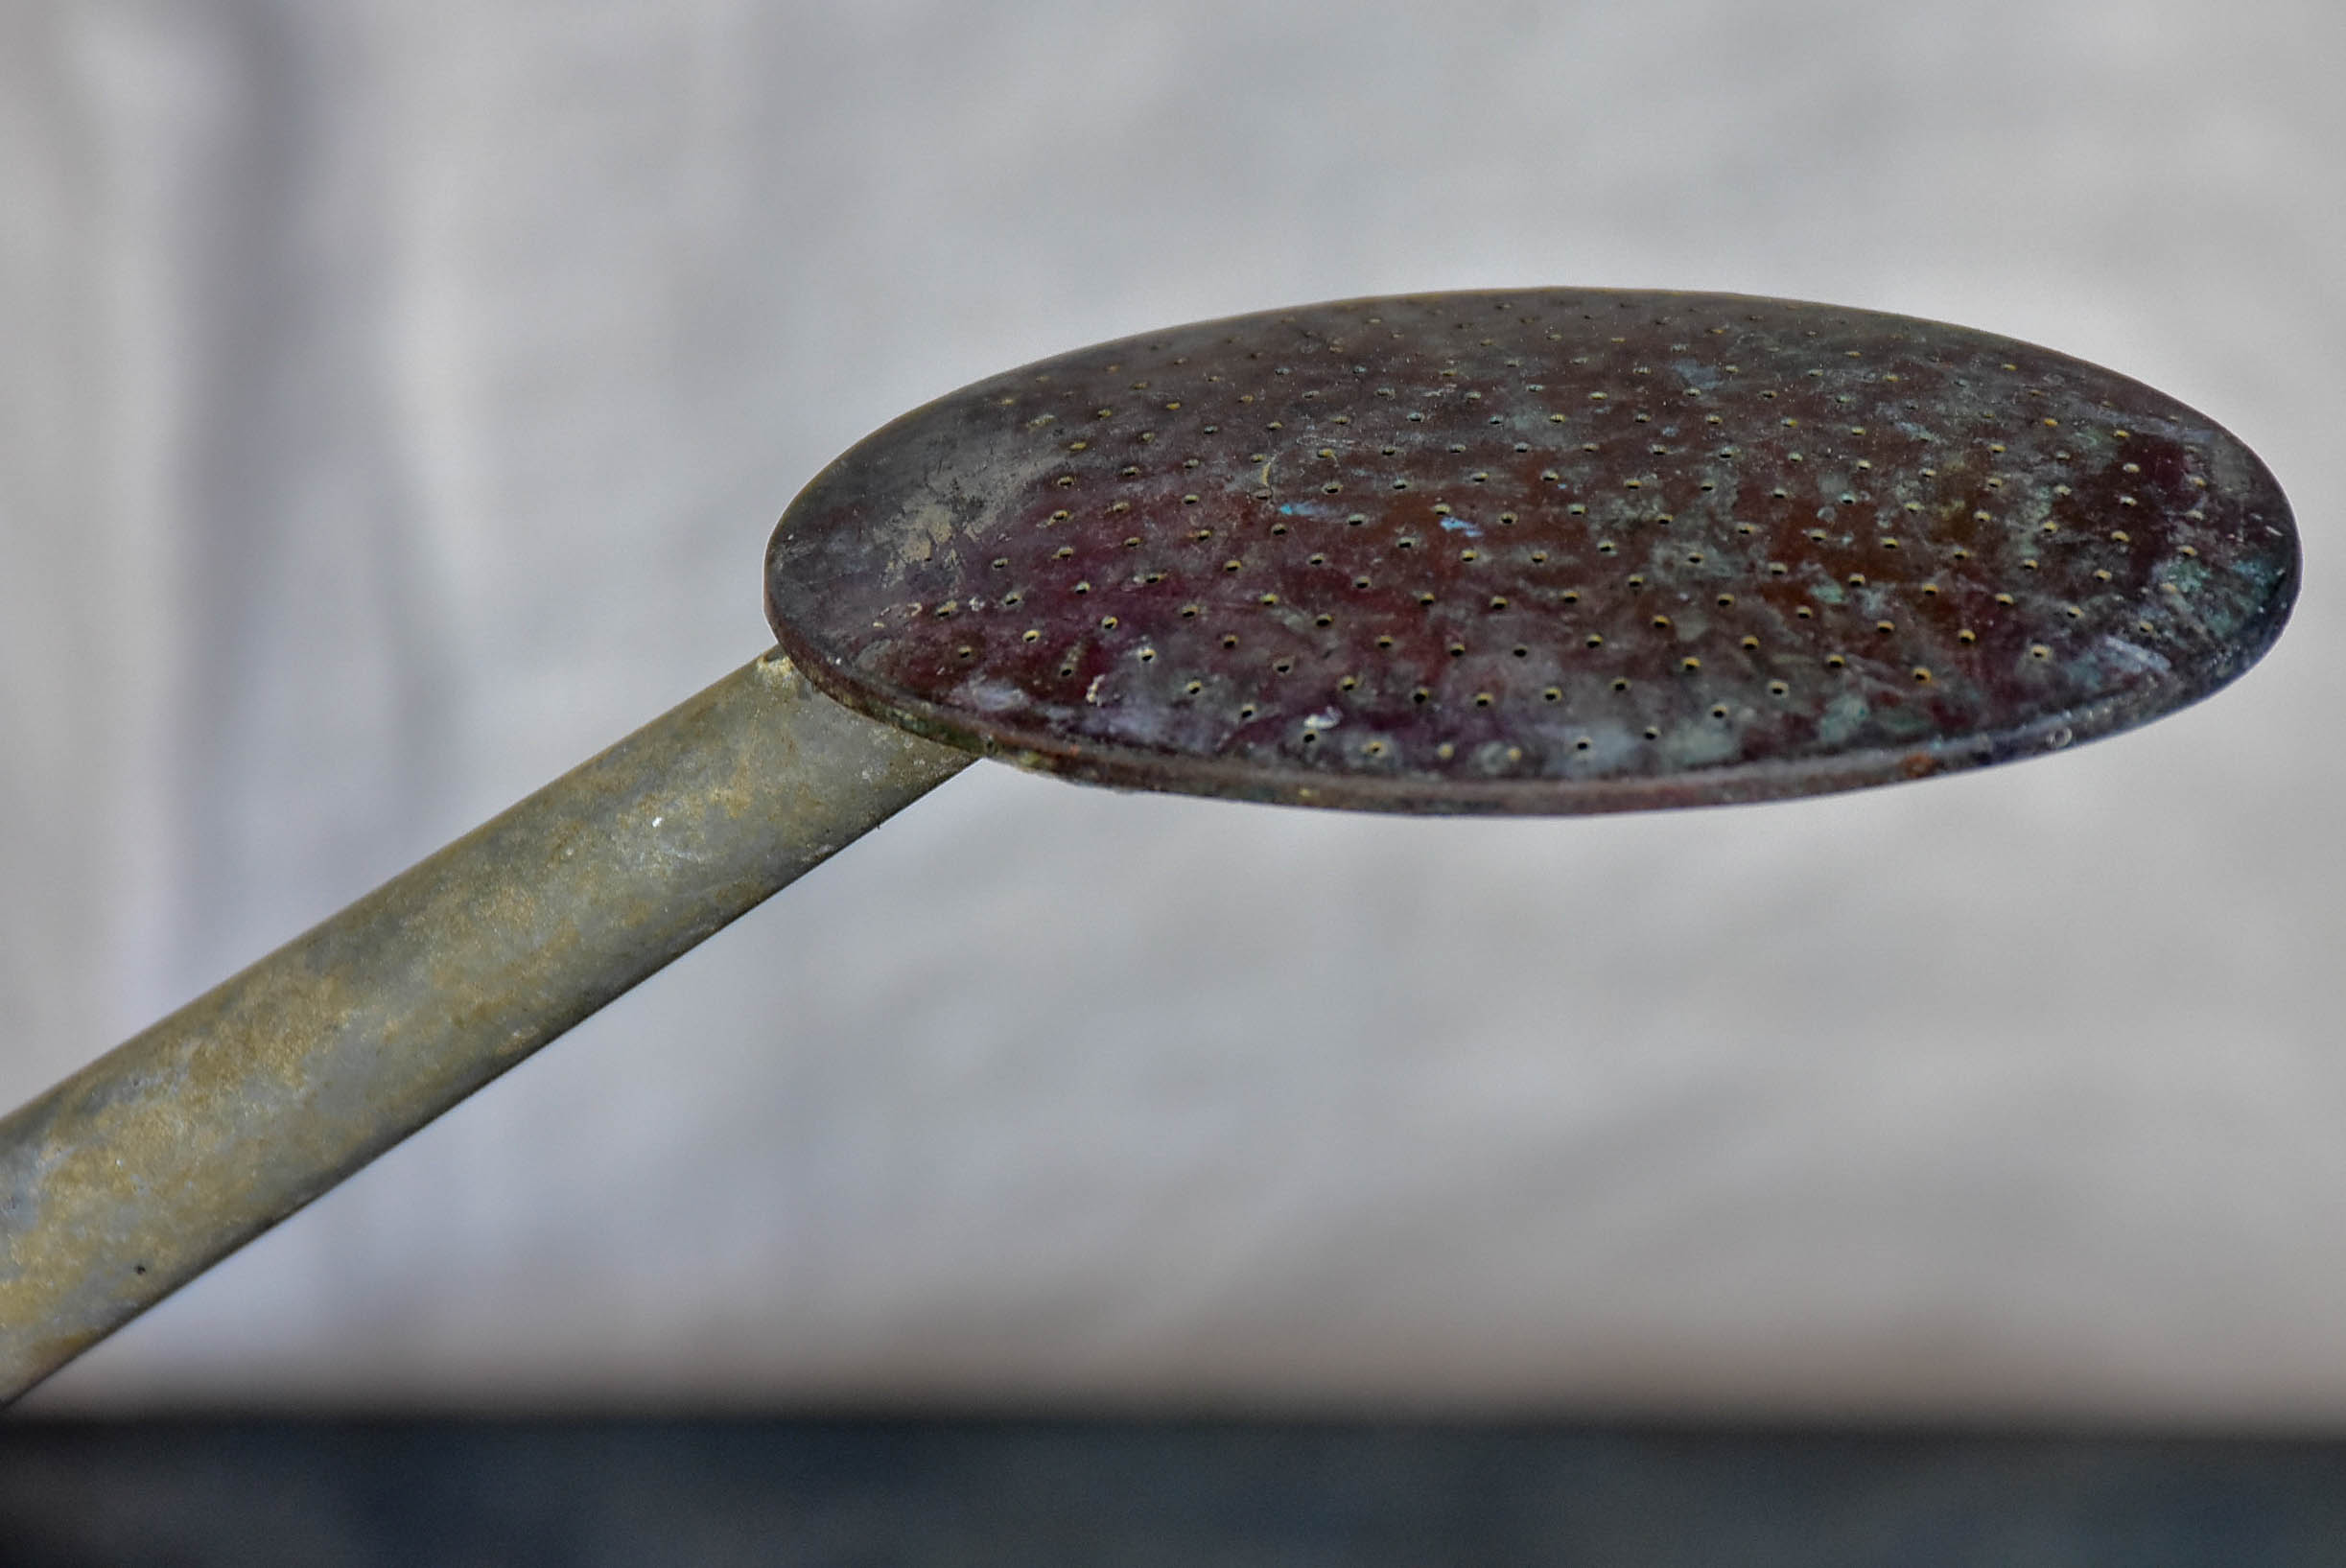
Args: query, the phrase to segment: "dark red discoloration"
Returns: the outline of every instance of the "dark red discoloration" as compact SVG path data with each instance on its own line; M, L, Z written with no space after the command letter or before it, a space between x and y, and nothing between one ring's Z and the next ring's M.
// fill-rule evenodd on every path
M850 451L792 504L769 551L768 611L786 649L833 695L927 733L1086 779L1252 798L1412 810L1577 811L1754 799L1872 784L2000 760L2147 721L2236 677L2278 635L2296 585L2296 541L2286 502L2255 456L2214 424L2147 387L2042 348L1911 318L1736 296L1554 291L1357 301L1202 324L1085 350L981 383L908 415Z

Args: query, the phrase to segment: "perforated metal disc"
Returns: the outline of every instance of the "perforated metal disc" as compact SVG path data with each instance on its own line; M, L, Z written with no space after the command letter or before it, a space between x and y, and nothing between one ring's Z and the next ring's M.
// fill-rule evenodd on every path
M981 382L908 414L858 444L809 484L782 520L767 557L767 611L785 649L833 697L930 736L1092 782L1266 800L1420 811L1571 812L1760 799L1889 782L2057 748L2162 715L2236 678L2279 635L2296 589L2299 550L2287 504L2265 467L2215 423L2143 385L2043 348L1956 327L1874 313L1731 295L1544 290L1359 300L1204 323L1089 348Z

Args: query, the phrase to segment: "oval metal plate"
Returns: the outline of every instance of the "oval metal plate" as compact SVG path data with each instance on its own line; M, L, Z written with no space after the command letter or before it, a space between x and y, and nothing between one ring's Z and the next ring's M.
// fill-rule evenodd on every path
M1117 785L1316 805L1417 811L1578 812L1755 800L1894 782L2057 748L2159 717L2238 677L2280 634L2299 579L2291 513L2264 465L2217 424L2147 386L2060 354L1985 333L1878 313L1733 295L1560 290L1363 299L1207 322L1084 349L983 381L902 417L855 447L811 482L784 516L767 554L767 613L786 651L831 695L873 715L1025 765Z

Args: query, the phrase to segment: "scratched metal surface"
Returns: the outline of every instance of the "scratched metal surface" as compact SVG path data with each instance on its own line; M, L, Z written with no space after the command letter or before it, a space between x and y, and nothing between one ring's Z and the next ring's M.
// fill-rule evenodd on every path
M1737 295L1555 290L1365 299L1234 317L1098 345L982 381L886 426L825 471L788 509L768 552L767 611L782 643L833 695L927 734L1079 779L1264 800L1419 811L1579 812L1754 800L1879 784L2037 753L2142 723L2214 691L2257 660L2280 632L2296 591L2299 549L2288 507L2266 467L2216 423L2138 382L2011 339L1891 315Z

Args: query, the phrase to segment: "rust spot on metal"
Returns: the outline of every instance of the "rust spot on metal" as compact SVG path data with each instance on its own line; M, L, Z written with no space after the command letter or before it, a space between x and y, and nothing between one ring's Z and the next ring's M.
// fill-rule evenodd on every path
M1083 780L1302 804L1422 811L1584 811L1749 800L1888 782L2048 750L2148 720L2234 679L2279 635L2298 581L2297 536L2279 488L2250 452L2201 415L2132 381L2010 339L1896 316L1732 296L1554 291L1365 300L1202 324L1083 351L982 383L893 423L828 468L786 513L768 552L767 609L787 653L747 666L0 1121L0 1400L16 1392L967 763L925 736ZM815 694L809 684L903 728L876 726Z
M2234 679L2278 636L2297 585L2297 541L2287 505L2264 466L2216 424L2149 387L2054 352L1966 329L1867 312L1727 295L1549 291L1363 300L1209 322L1084 350L979 383L886 426L819 476L786 514L768 552L768 615L784 645L832 695L925 734L1085 780L1257 799L1398 810L1565 812L1749 800L1883 783L2022 756L2147 721ZM1081 418L1086 449L1070 452L1062 428Z

